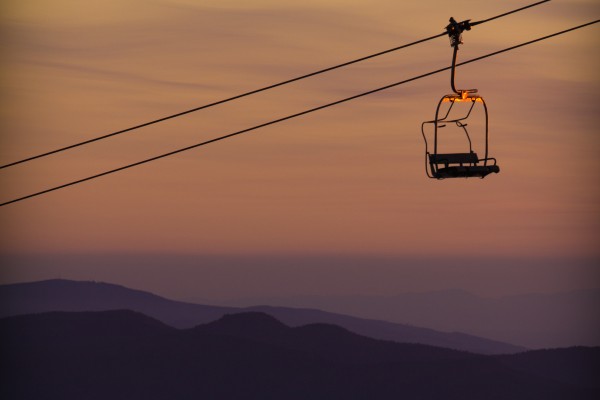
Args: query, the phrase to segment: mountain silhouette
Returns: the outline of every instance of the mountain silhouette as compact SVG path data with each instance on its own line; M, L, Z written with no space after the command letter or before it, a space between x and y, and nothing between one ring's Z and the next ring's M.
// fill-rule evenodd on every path
M231 313L241 308L209 306L168 300L148 292L128 288L118 285L100 282L54 279L43 281L4 285L0 285L0 316L5 316L53 311L99 311L119 309L128 309L141 312L175 327L185 328L217 319L226 313Z
M257 311L267 313L275 317L287 325L296 326L319 322L338 325L359 334L375 338L400 342L418 343L469 351L484 354L504 354L522 352L526 348L458 332L444 332L402 324L359 318L316 310L265 306L257 306L245 308L224 307L194 304L170 300L150 293L106 283L73 281L67 280L49 280L37 282L4 285L0 285L0 317L54 311L100 311L122 309L137 311L177 328L187 328L217 320L224 315L246 311Z
M554 363L552 378L548 377L548 368L539 372L535 359L538 353L524 353L514 356L487 356L424 345L389 342L363 337L340 327L322 323L292 328L265 314L256 312L228 315L216 321L188 329L178 330L139 313L127 310L97 312L56 312L0 318L2 372L0 376L0 397L4 399L171 399L379 399L565 399L593 399L600 393L599 386L580 385L559 374L563 360L570 358L574 351L598 362L598 349L580 348L548 351L544 361Z
M406 293L390 296L357 295L272 297L241 299L227 303L239 306L258 304L275 304L286 307L303 307L314 308L330 312L402 323L444 331L456 331L521 345L531 348L566 347L577 345L600 346L600 315L596 311L600 306L600 289L555 293L537 293L496 297L483 297L461 290L448 290L420 293Z
M267 341L271 338L276 337L289 328L278 320L268 314L257 312L246 312L238 314L227 314L218 320L195 328L196 331L227 335L233 335L237 337L242 337L260 340L266 339Z

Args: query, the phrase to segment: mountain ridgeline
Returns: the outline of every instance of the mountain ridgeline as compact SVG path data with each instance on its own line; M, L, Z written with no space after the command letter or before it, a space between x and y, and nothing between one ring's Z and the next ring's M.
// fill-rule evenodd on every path
M291 326L298 326L314 323L326 323L338 325L356 333L378 339L409 343L417 343L468 351L483 354L504 354L521 352L526 348L458 332L445 332L403 324L361 318L311 309L302 309L285 307L257 306L244 308L211 306L174 301L149 293L112 284L104 283L63 280L48 280L37 282L4 285L0 285L0 317L55 311L102 311L120 309L137 311L177 328L187 328L215 321L226 314L237 313L244 311L257 311L264 312Z
M576 348L527 352L513 355L488 356L418 344L400 343L378 340L358 335L338 326L320 323L291 328L265 313L251 312L225 315L216 321L185 329L177 329L137 312L125 310L95 312L51 312L0 318L2 372L0 376L0 399L145 399L318 399L533 399L595 399L600 393L596 378L600 370L600 348Z
M600 315L597 311L600 307L600 288L558 293L535 293L498 297L484 297L460 290L449 290L421 293L404 293L393 296L374 296L364 295L264 297L233 300L224 304L238 306L258 304L276 304L280 306L314 308L326 311L420 326L443 331L456 331L533 348L566 347L577 345L600 346Z

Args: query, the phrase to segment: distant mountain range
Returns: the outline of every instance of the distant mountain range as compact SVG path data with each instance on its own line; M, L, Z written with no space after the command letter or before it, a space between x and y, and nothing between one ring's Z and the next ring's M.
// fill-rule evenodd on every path
M126 288L122 286L104 283L63 280L48 280L38 282L4 285L0 285L0 317L56 311L99 311L125 309L139 312L177 328L189 328L214 321L228 314L246 311L257 311L264 312L291 326L298 326L314 323L326 323L338 325L356 333L378 339L391 340L404 343L417 343L473 352L481 354L508 354L524 351L523 347L457 332L449 333L402 324L359 318L311 309L300 309L280 307L258 306L243 308L223 307L203 305L174 301L146 292Z
M548 294L529 294L490 298L478 296L462 290L451 290L422 293L406 293L394 296L301 296L253 298L234 300L223 304L242 306L258 304L269 304L287 307L305 307L362 317L414 325L444 331L458 331L533 348L546 348L567 347L577 345L600 346L600 289Z
M595 399L599 397L600 348L576 348L527 352L515 355L487 356L417 344L406 344L377 340L357 335L337 326L322 324L313 324L292 328L263 313L251 312L228 315L210 323L187 329L179 330L137 312L123 310L99 312L55 312L0 318L0 356L2 367L0 378L0 399L83 399L149 400L160 399L261 399L312 399L451 399Z

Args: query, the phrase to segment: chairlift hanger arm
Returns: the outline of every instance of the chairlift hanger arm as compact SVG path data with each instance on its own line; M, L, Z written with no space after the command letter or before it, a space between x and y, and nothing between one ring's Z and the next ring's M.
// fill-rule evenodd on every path
M469 19L458 23L452 16L449 21L450 22L446 27L446 31L449 37L451 47L453 47L453 51L451 75L451 87L454 93L463 97L470 93L476 93L478 89L457 90L455 84L455 75L457 55L460 43L462 45L462 32L466 30L471 30L471 28L475 23L471 24Z

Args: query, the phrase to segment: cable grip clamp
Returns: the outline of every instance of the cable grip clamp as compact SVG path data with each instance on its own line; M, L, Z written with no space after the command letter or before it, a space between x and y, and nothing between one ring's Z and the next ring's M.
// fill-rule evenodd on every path
M466 30L471 30L471 25L470 20L466 20L459 23L452 16L450 19L450 24L446 26L446 30L449 36L450 42L451 47L455 47L458 48L458 45L463 43L462 40L462 32Z

